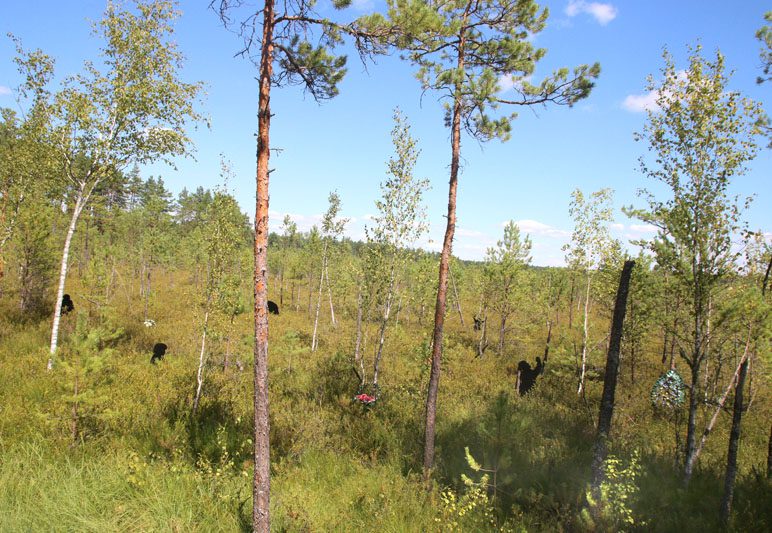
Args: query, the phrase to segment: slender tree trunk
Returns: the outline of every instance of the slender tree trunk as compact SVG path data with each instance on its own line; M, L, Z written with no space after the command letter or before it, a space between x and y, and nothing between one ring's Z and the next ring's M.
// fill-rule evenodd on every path
M441 364L449 265L456 222L456 203L459 167L461 123L461 98L460 89L457 85L455 92L452 120L451 151L451 168L450 172L447 221L439 267L438 289L435 309L431 369L427 394L423 472L423 477L428 486L434 464L435 448L435 432L437 401L441 368ZM464 57L465 37L462 33L458 46L457 67L459 72L464 71Z
M393 262L391 268L388 292L380 327L378 345L374 361L373 386L374 393L377 398L378 390L378 381L380 364L385 338L385 333L391 310L392 304L395 275L395 265Z
M699 366L695 364L691 370L691 385L689 391L690 395L689 400L689 409L687 423L687 433L685 446L684 467L684 483L688 485L691 478L696 460L695 454L696 450L696 414L699 401L697 387L699 375Z
M326 265L326 257L327 245L325 242L322 259L322 265L319 284L317 301L315 315L314 325L312 338L311 351L313 352L318 348L317 335L318 325L320 310L324 276Z
M308 295L308 299L307 314L311 316L312 303L313 291L314 293L313 286L313 273L309 272L307 277L309 290Z
M66 236L60 266L60 270L57 295L54 305L54 311L48 363L47 364L47 370L52 370L53 366L53 359L57 350L58 342L59 329L61 317L61 305L63 298L68 267L69 253L73 235L81 212L90 194L85 194L85 185L81 185L79 189L78 194L73 212Z
M687 425L687 431L685 457L684 472L684 484L687 486L691 478L696 460L696 418L699 401L698 397L699 393L698 389L700 369L703 358L703 341L702 330L703 308L700 301L701 295L696 293L695 298L695 305L693 354L691 362L691 375L689 413Z
M588 324L591 276L588 270L584 306L583 329L581 356L581 363L580 376L577 394L582 396L584 393L584 384L586 371L586 367L588 343Z
M208 311L209 303L207 300L207 308L205 312L199 360L197 375L197 386L192 411L192 415L195 417L197 413L200 400L203 382L203 377L205 358L206 341L208 329L209 309Z
M328 271L328 264L326 260L325 263L324 274L327 285L331 317L331 321L334 328L338 326L336 321L333 303L331 287Z
M732 389L738 381L740 372L742 371L742 367L749 358L750 352L751 332L751 328L749 327L747 340L743 354L733 375L722 396L717 403L716 408L709 422L704 429L699 442L696 446L692 458L692 462L695 463L699 457L707 439L711 432L727 400Z
M270 533L270 451L269 428L268 365L268 342L267 291L268 275L267 252L269 229L268 219L269 209L269 168L270 146L269 140L271 113L270 108L270 96L273 56L274 0L265 0L263 14L263 29L259 81L258 135L257 152L255 234L254 253L255 261L254 284L254 317L255 337L254 360L254 422L255 428L254 447L253 508L252 526L255 533Z
M487 346L487 307L483 307L480 315L479 315L482 319L482 324L481 333L478 345L478 357L482 357Z
M721 503L720 514L721 521L725 524L729 523L737 470L737 459L741 429L741 425L744 406L743 405L743 392L749 361L746 356L741 365L740 370L735 389L735 395L733 409L733 417L729 440L724 488L724 492Z
M607 442L611 431L612 419L615 402L615 391L617 383L620 358L620 349L631 275L634 265L634 261L625 261L619 283L613 315L604 381L604 385L600 407L598 426L594 448L592 469L593 477L592 485L594 491L598 492L604 477L603 464L607 455Z
M361 287L357 294L357 316L356 329L355 352L354 356L355 364L359 367L360 371L359 375L360 381L360 388L365 384L365 372L364 363L361 352L362 334L363 295L362 297Z
M547 326L548 328L543 359L544 364L546 365L550 349L551 343L551 335L553 327L553 320L547 320Z
M151 268L149 264L146 268L146 283L145 287L144 310L144 320L147 320L148 318L149 298L151 290Z
M465 324L463 314L461 307L457 289L454 277L451 269L449 267L449 275L453 290L454 294L455 304L456 302L456 308L459 315L462 327L465 327Z

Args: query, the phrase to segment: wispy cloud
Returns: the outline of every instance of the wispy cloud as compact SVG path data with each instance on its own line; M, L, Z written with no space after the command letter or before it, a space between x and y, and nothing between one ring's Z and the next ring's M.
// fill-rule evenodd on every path
M587 14L593 17L600 24L605 26L617 16L618 12L617 8L608 3L593 2L589 2L582 0L570 0L564 12L567 16L572 17L582 14Z
M357 11L366 11L371 12L374 8L374 0L352 0L352 8Z
M632 94L627 96L622 103L622 107L626 110L631 112L640 113L647 111L657 111L659 108L657 101L660 95L660 91L656 90L653 90L643 94ZM676 78L680 82L684 82L687 78L687 73L684 69L677 72Z
M623 101L622 106L625 110L636 113L641 113L647 111L654 111L658 109L657 101L658 95L659 97L658 91L651 91L647 93L638 95L628 95Z
M571 233L568 231L553 227L547 224L534 220L527 219L521 220L515 222L519 228L523 233L527 233L533 236L538 236L554 238L563 238L570 237ZM503 226L507 224L505 221L502 225Z
M5 96L10 95L12 94L12 90L6 86L0 85L0 96Z
M516 87L521 87L524 81L529 83L532 78L530 75L518 80L514 80L512 76L508 75L500 75L497 81L499 89L499 93L505 93Z

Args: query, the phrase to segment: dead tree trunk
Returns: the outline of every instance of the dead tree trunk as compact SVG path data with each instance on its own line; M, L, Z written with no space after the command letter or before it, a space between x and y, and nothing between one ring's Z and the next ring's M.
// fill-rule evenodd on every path
M603 466L607 453L607 443L611 429L612 418L615 402L615 392L618 376L621 342L631 275L634 265L634 261L625 261L621 275L615 302L604 380L604 385L600 408L598 426L594 448L592 469L593 475L592 487L594 491L598 492L604 476Z
M743 403L743 392L747 371L749 359L745 358L741 365L740 370L735 389L735 395L733 409L733 417L729 440L726 471L725 475L724 492L721 503L720 514L721 521L725 524L729 524L737 471L737 459L741 429L742 416L744 408Z

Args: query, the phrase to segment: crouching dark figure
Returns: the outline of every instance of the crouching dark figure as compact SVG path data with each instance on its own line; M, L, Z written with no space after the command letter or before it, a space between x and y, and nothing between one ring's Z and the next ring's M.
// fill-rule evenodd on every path
M268 300L267 304L268 312L271 314L279 315L279 308L277 304L275 302Z
M544 372L544 366L540 357L536 358L537 363L535 368L531 368L530 364L526 360L521 360L518 364L518 391L521 396L529 392L533 387L538 376Z
M165 343L156 343L153 348L153 354L150 361L153 365L157 361L163 359L164 356L168 347Z
M73 311L74 311L74 303L71 298L69 294L64 294L61 305L61 315L65 315Z

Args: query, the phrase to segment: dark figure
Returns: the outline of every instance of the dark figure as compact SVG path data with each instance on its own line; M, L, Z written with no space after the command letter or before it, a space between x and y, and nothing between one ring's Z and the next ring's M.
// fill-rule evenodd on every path
M157 360L161 360L164 356L168 347L165 343L156 343L153 348L153 354L150 363L155 364Z
M279 308L277 304L275 302L268 300L267 304L268 310L269 313L272 314L279 315Z
M517 368L518 372L518 391L521 396L529 392L533 387L537 378L544 370L544 366L540 358L536 357L537 363L535 368L531 368L530 364L524 360L520 361Z
M473 319L474 321L474 330L477 331L481 331L486 320L482 318L476 315L475 315Z
M64 294L61 305L61 314L64 315L74 311L74 303L71 298L69 294Z

